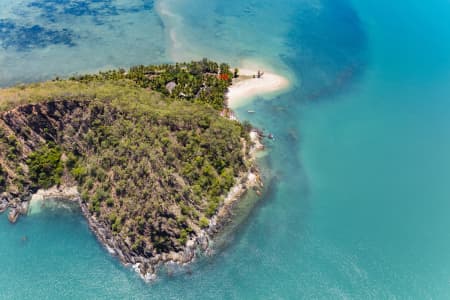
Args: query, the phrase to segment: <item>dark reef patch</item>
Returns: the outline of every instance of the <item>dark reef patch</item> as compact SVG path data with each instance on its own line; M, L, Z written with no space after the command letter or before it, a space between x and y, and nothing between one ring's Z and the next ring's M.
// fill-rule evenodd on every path
M27 5L28 8L37 9L40 11L40 17L49 22L59 22L62 17L69 16L77 17L86 16L92 17L94 22L98 25L104 24L107 17L116 16L122 13L136 13L145 10L152 10L154 5L154 0L141 0L134 4L125 7L121 7L115 4L116 1L110 0L82 0L78 1L64 0L48 0L46 1L33 1Z
M43 48L52 45L65 45L70 47L75 46L74 40L76 36L71 30L67 29L56 30L54 29L46 28L40 25L21 25L10 20L0 19L0 47L6 49L13 48L18 51L27 51L36 48Z
M73 24L69 23L75 18L82 17L86 17L97 26L108 24L112 22L111 17L129 13L138 13L144 11L152 10L154 6L154 0L137 0L131 1L126 5L119 5L116 0L80 0L76 1L70 0L34 0L22 7L15 7L14 14L20 18L16 19L0 19L0 48L7 49L13 49L17 51L27 51L38 48L43 48L53 45L64 45L70 47L74 47L79 36L72 28ZM19 22L16 20L30 20Z
M118 15L117 8L113 5L111 0L107 1L78 1L74 2L69 0L50 0L48 1L34 1L28 4L29 8L39 9L40 13L40 17L50 22L57 22L62 16L68 15L77 17L84 16L88 16L93 17L96 23L102 23L99 18Z
M351 88L363 74L368 63L367 38L364 26L357 13L348 1L323 0L323 5L319 8L312 5L302 5L297 8L292 16L292 28L286 39L286 44L291 50L291 54L281 57L285 62L299 72L301 76L302 88L299 93L302 100L318 100L331 97Z

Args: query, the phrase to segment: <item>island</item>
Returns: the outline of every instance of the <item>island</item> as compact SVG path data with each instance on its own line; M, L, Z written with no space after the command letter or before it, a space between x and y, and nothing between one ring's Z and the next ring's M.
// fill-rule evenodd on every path
M154 279L158 266L168 262L180 264L190 263L195 257L198 250L208 250L210 239L221 227L234 203L249 189L259 190L262 186L255 160L255 152L262 147L260 134L249 123L237 121L227 104L227 92L239 70L204 59L196 62L132 67L128 70L122 69L6 88L0 90L0 212L8 211L8 218L13 223L22 215L26 215L31 200L53 198L77 202L95 235L110 253L117 256L123 264L130 265L146 280Z

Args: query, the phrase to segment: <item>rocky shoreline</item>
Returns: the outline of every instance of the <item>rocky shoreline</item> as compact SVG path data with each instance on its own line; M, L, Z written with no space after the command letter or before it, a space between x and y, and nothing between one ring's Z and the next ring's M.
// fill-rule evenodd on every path
M3 102L0 117L0 191L6 190L9 194L0 194L0 212L7 212L9 221L14 224L21 215L38 213L41 207L54 203L45 199L71 201L79 205L92 230L108 252L117 256L121 262L132 267L146 280L154 280L157 267L166 264L182 265L190 262L202 252L209 252L212 237L223 229L231 218L234 205L251 188L259 195L262 185L255 161L255 152L263 147L260 141L262 134L251 130L250 123L240 124L227 104L231 98L226 94L234 76L227 64L220 64L203 59L202 61L174 65L148 66L90 74L27 86L1 90ZM174 73L179 80L176 92L172 94L170 83ZM192 105L182 105L183 101L196 102ZM130 106L130 97L139 99Z
M26 215L28 211L29 203L31 197L29 196L22 199L17 195L12 193L3 192L0 196L0 213L2 213L9 209L8 216L8 220L12 223L16 223L20 215Z
M47 190L40 190L33 194L21 199L17 196L7 192L0 194L0 213L4 212L9 209L8 218L11 223L15 223L21 215L27 215L31 201L44 201L48 199L74 202L78 203L84 216L88 222L90 228L97 238L111 255L117 256L120 261L126 266L131 266L144 280L148 282L156 279L156 275L158 268L165 264L170 264L185 265L190 263L197 257L198 253L209 253L212 238L223 228L231 214L235 203L244 196L248 190L253 189L258 193L263 184L259 176L259 171L254 167L255 153L265 148L261 142L262 135L255 130L250 133L252 144L250 148L249 163L253 165L249 172L241 174L236 180L236 185L232 187L216 214L209 221L209 226L187 241L183 251L158 254L150 258L141 256L132 251L128 241L119 238L113 235L109 229L93 215L89 211L87 203L83 202L76 186L70 187L66 186L54 187ZM244 144L244 149L248 146Z
M225 198L222 205L214 216L210 219L208 228L204 229L196 236L187 241L183 251L158 254L151 258L149 258L138 255L131 250L126 240L121 240L111 234L104 224L98 221L96 217L90 214L88 207L79 196L77 198L83 214L88 221L89 227L110 254L118 257L122 264L126 266L130 266L147 282L155 280L158 268L166 264L176 264L182 266L193 262L199 253L208 253L210 248L212 239L223 227L231 215L235 203L244 196L248 190L254 189L258 192L263 186L258 169L253 169L237 178L237 184L233 187ZM261 135L257 132L253 130L251 136L253 144L250 151L250 159L252 162L256 159L255 153L265 148L261 142Z

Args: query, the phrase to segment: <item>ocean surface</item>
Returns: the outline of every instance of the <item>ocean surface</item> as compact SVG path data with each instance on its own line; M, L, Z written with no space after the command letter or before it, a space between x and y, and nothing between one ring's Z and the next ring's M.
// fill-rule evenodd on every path
M257 99L237 109L238 116L275 135L275 141L267 141L267 155L260 160L265 173L270 175L268 191L211 257L202 258L188 269L173 274L162 271L159 279L151 284L144 283L131 269L124 267L98 243L78 210L62 205L51 205L11 226L4 215L0 216L0 299L360 299L450 299L450 2L445 0L276 0L157 0L0 0L0 86L117 67L203 58L228 61L234 65L249 64L284 75L291 80L291 89L285 93Z

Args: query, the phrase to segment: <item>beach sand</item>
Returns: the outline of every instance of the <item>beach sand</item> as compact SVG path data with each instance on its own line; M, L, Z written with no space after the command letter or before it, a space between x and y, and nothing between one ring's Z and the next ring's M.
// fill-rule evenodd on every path
M274 93L283 91L288 89L290 84L289 80L286 78L277 74L264 71L262 78L254 78L252 77L258 73L258 70L254 70L243 68L239 68L239 77L234 80L232 86L230 87L227 95L229 108L236 108L246 104L254 98L258 96L264 96L268 94L272 95Z

